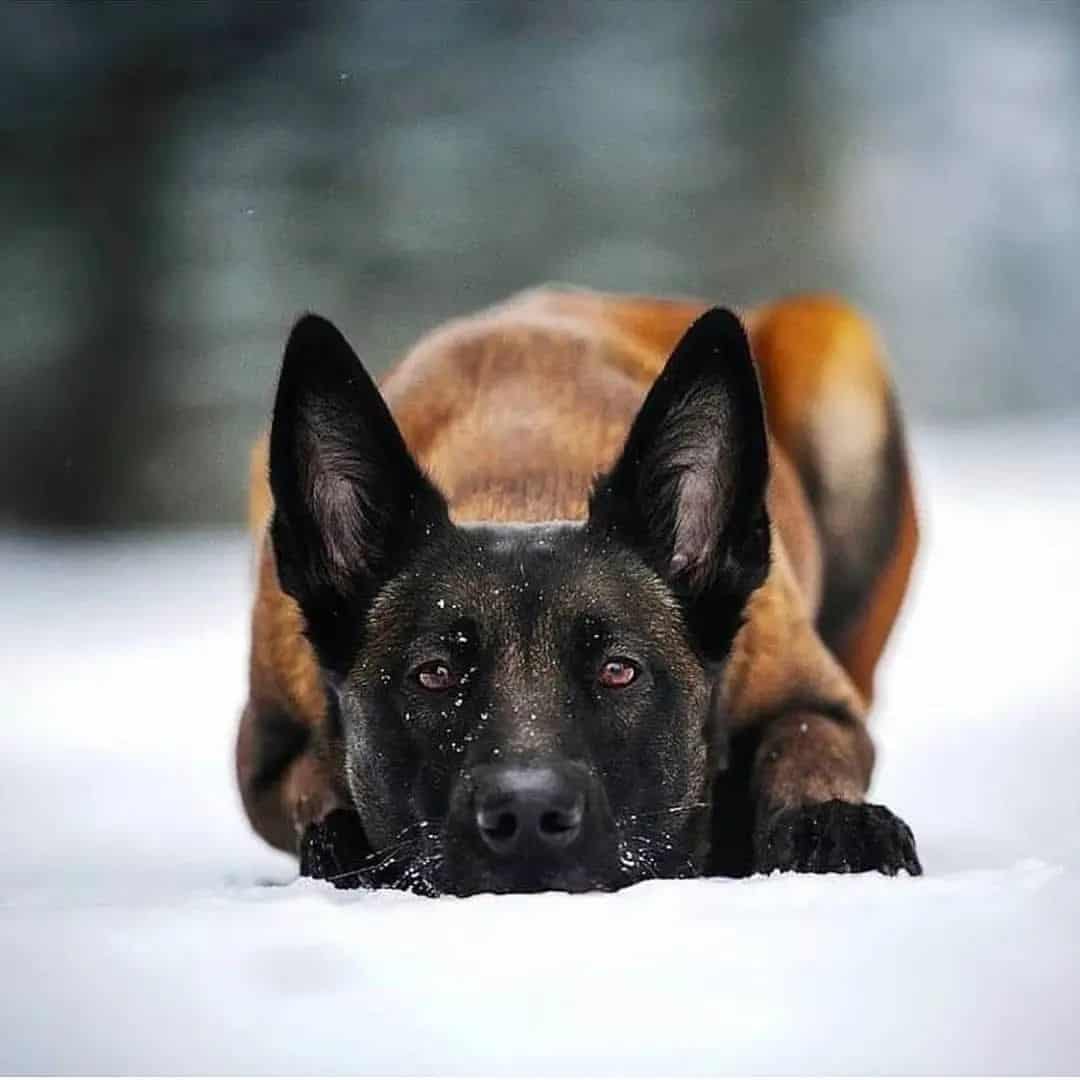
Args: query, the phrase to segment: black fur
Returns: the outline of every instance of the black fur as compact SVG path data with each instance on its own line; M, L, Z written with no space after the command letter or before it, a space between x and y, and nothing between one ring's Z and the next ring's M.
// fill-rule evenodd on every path
M828 802L779 811L760 820L754 833L755 869L766 874L774 870L819 873L853 873L873 871L894 875L903 870L914 876L922 873L911 829L886 807L869 803L857 804L833 800Z
M377 887L381 882L374 868L377 861L358 814L354 810L335 809L322 820L307 827L301 839L299 854L299 869L302 876L329 881L337 888Z
M712 810L711 841L707 871L709 875L732 877L750 876L754 869L753 835L756 805L751 786L754 759L761 736L760 730L750 729L731 736L726 767L716 773L712 791Z

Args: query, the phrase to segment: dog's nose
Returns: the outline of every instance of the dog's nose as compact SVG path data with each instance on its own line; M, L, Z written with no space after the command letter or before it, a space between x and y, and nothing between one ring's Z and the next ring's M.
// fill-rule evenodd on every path
M506 765L502 766L483 766L473 771L476 826L485 845L498 856L522 856L530 852L550 854L569 847L581 833L585 807L585 777L572 767L555 765L535 766Z

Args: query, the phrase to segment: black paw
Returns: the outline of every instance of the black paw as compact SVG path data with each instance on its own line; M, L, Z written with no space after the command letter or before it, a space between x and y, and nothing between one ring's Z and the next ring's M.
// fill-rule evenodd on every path
M300 876L329 881L337 888L352 889L369 885L360 868L370 862L372 851L358 815L348 810L336 809L321 821L308 826L303 833L299 848Z
M833 800L828 802L775 812L764 817L757 826L754 837L754 872L767 873L775 870L811 873L856 873L874 870L893 876L903 869L913 876L922 873L911 830L903 821L882 805L856 804Z

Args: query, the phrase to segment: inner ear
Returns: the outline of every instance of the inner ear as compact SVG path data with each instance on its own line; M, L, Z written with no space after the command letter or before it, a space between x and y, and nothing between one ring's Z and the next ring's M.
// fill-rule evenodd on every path
M696 613L717 626L723 621L718 606L723 601L739 610L768 573L769 531L765 500L768 477L768 447L761 393L749 343L739 319L729 311L717 308L700 317L681 339L646 398L631 427L624 449L610 472L598 480L590 502L590 528L612 534L635 547Z
M330 322L310 314L296 323L286 347L270 435L270 480L275 506L271 532L281 587L296 599L304 613L309 636L327 667L340 666L362 619L364 607L418 546L449 521L445 502L411 456L382 396L352 348Z

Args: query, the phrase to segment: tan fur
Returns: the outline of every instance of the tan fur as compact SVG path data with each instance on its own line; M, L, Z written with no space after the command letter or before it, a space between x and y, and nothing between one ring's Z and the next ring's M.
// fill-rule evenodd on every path
M708 305L700 301L623 297L580 291L544 289L523 293L488 311L447 324L422 339L384 380L381 388L410 448L448 498L455 521L533 521L583 518L591 479L613 463L643 397L684 330ZM800 297L743 313L762 379L771 434L770 512L773 524L774 558L768 581L751 599L746 623L736 640L723 691L735 727L766 723L757 761L759 797L778 806L838 797L857 802L867 788L873 755L863 723L875 668L905 589L918 534L907 475L900 542L838 658L826 648L813 628L822 590L822 554L797 467L806 439L831 437L817 420L843 399L869 441L888 403L889 383L873 328L849 306L830 297ZM241 788L250 774L252 717L262 708L278 707L317 730L324 710L318 671L293 601L279 590L264 527L271 509L263 440L253 452L251 514L260 549L257 593L252 624L251 697L237 749ZM279 847L293 848L296 828L344 799L336 761L320 762L316 750L296 761L266 804L245 803L259 833Z

